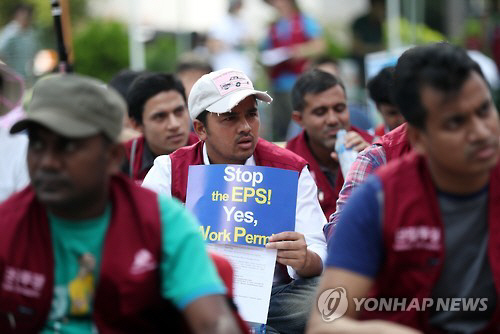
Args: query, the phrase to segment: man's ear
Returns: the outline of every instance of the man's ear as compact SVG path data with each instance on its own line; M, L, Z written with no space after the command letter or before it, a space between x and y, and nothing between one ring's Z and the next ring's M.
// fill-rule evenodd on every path
M407 126L407 135L410 142L411 147L417 152L421 154L425 155L427 151L428 139L425 131L422 129L417 128L409 124Z
M128 122L133 129L142 133L143 135L144 133L144 126L135 120L134 118L130 117L128 120Z
M302 113L294 110L291 115L291 119L302 127L303 127L302 120Z
M193 122L193 127L195 132L201 141L202 141L206 140L207 136L207 130L203 123L197 119L194 119Z
M121 168L123 163L125 159L125 146L121 143L110 143L108 149L109 161L108 167L108 171L110 175L112 175L116 174L121 171Z

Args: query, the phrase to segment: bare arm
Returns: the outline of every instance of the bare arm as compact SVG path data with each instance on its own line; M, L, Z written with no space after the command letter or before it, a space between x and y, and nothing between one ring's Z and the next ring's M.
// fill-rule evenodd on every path
M292 57L296 59L314 57L312 56L317 56L325 52L326 48L326 43L322 37L317 37L306 42L299 44L293 46L291 52L292 50Z
M327 322L323 320L320 312L317 307L313 307L306 331L307 334L334 333L367 333L415 334L420 333L413 329L393 323L385 321L374 320L370 321L362 321L356 320L359 314L353 299L365 297L373 284L373 280L371 278L346 270L335 268L329 268L324 273L318 289L318 294L317 301L320 294L326 290L341 287L345 289L347 293L348 307L345 314L341 317L330 322Z
M241 333L236 321L231 311L228 306L224 296L220 295L213 295L200 298L189 304L183 312L193 332L197 334L232 334Z

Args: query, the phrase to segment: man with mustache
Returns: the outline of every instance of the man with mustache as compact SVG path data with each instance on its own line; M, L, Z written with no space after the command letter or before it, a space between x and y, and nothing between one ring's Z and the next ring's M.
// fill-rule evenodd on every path
M500 250L498 246L500 239L500 172L499 117L482 71L463 49L446 43L438 43L409 49L398 59L394 75L395 100L407 123L406 133L414 151L377 169L375 173L356 189L344 208L329 244L327 267L319 292L335 287L344 287L349 305L345 316L330 323L322 322L320 312L313 312L308 333L364 333L369 332L414 333L449 332L460 333L493 332L498 330L499 318L496 311L500 289ZM363 307L356 308L353 299L367 297L406 300L405 306L388 309ZM439 306L450 302L450 296L463 301L453 307ZM464 302L475 302L476 308L468 308Z
M322 260L327 248L322 230L326 221L316 196L317 188L310 174L305 160L293 153L259 138L258 134L260 122L257 99L268 103L273 100L267 93L255 90L251 81L243 72L231 69L223 69L203 76L196 82L191 91L188 102L190 114L195 130L201 141L193 146L182 148L170 155L158 157L144 181L143 186L158 192L173 196L185 202L187 189L188 169L189 165L230 164L239 164L251 166L265 166L293 170L299 173L297 196L295 230L282 232L272 236L267 247L278 250L277 263L267 322L269 332L290 333L303 333L306 319L310 309L316 281L323 268Z
M130 140L125 144L127 157L126 163L123 168L124 172L140 183L153 165L154 160L157 156L171 153L181 147L194 144L198 141L197 136L190 131L189 117L186 102L187 102L184 87L181 81L174 74L154 73L145 73L136 78L132 83L127 92L127 100L130 116L133 124L143 134L139 138Z
M206 252L194 218L177 202L137 186L119 171L124 149L118 141L126 105L116 91L106 88L103 82L74 74L59 74L43 78L34 86L28 118L17 122L10 132L27 131L29 136L28 163L31 186L12 196L0 206L0 333L100 332L105 333L185 333L186 325L195 333L240 333L225 298L225 288ZM86 267L83 277L82 266Z
M303 74L299 77L292 90L292 103L294 110L291 118L304 129L299 135L288 142L286 148L301 156L308 161L314 179L318 187L318 198L326 218L335 212L335 203L344 180L335 151L335 147L337 132L341 129L347 130L345 144L347 148L352 148L358 152L369 146L373 137L366 132L350 125L348 108L344 85L338 78L329 73L317 69L313 69Z

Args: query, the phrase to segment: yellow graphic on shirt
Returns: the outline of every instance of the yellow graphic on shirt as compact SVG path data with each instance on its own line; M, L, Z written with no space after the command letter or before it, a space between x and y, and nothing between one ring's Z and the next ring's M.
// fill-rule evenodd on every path
M94 277L95 259L90 253L85 253L79 258L80 269L77 277L69 283L68 287L70 303L70 314L72 315L79 316L84 315L89 313L94 293Z

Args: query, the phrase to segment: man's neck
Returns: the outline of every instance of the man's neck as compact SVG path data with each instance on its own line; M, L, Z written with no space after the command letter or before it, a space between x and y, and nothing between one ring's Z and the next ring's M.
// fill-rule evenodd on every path
M332 159L331 155L332 151L322 146L317 145L310 140L306 134L306 142L312 154L318 163L322 166L334 171L338 170L338 162Z
M62 219L69 220L83 220L95 218L99 217L104 214L107 205L109 200L108 192L96 198L94 197L93 201L89 201L89 203L85 203L85 201L81 201L78 203L62 206L47 206L47 210L57 217Z
M456 195L467 195L476 193L482 190L489 183L490 175L490 171L474 175L468 175L468 176L453 174L448 171L444 171L434 165L431 161L427 160L427 165L433 181L438 189L443 192Z

